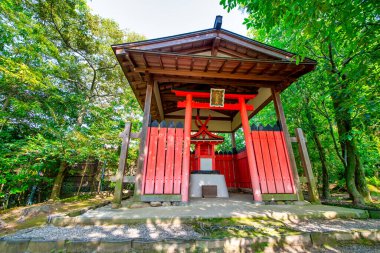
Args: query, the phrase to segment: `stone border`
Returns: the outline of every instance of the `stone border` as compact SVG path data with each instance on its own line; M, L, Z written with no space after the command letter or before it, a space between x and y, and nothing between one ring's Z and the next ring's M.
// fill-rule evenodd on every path
M56 241L48 241L36 239L31 240L25 239L0 239L0 252L14 253L19 252L26 252L31 253L38 252L79 252L83 253L92 252L114 252L114 253L131 251L136 252L206 252L214 251L231 252L239 252L255 250L276 251L280 249L295 248L300 248L305 250L313 246L332 245L342 242L359 243L365 241L369 241L375 243L380 243L380 230L357 230L359 231L341 232L319 232L303 233L295 235L286 235L279 237L234 238L216 239L181 240L169 239L158 241L144 241L136 239L113 240L105 239L93 241L60 240Z
M99 217L95 218L91 217L82 217L80 216L70 217L66 215L57 215L49 217L48 223L57 226L82 225L111 225L132 224L145 223L147 220L147 218L136 218L126 217L121 218ZM322 219L368 219L370 214L365 210L360 210L360 212L340 212L336 214L333 218L326 217L323 213L305 213L301 215L283 213L285 214L273 214L269 215L269 218L282 221L295 220ZM175 216L171 217L152 217L148 220L153 223L170 222L180 222L184 223L198 220L202 219L223 218L236 218L229 215L224 216L210 217L201 217L197 216L179 217ZM250 215L242 215L237 218L268 218L267 214L264 215L258 215L254 216Z

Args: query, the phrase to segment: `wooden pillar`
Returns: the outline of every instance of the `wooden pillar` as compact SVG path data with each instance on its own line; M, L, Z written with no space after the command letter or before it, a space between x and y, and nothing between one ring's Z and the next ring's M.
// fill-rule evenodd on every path
M248 119L248 115L244 98L239 98L240 110L242 125L245 139L246 149L248 159L248 163L250 172L252 187L253 193L253 197L255 202L262 202L262 198L259 181L258 172L256 161L254 154L254 152L252 140L250 128Z
M231 132L231 141L233 149L232 152L232 187L237 187L236 178L237 160L236 162L237 150L236 143L235 132Z
M233 153L236 153L237 151L236 145L235 132L231 132L231 139L232 149Z
M318 192L315 179L313 173L311 164L307 149L305 138L303 132L301 128L296 128L295 132L298 144L299 151L302 164L304 169L305 175L308 181L308 189L310 197L310 202L316 203L320 203L319 195Z
M128 151L130 138L131 128L131 122L127 122L125 123L125 127L124 131L118 136L123 139L122 144L120 156L118 170L116 174L115 181L116 181L113 199L112 208L117 208L121 207L122 194L123 188L123 182L125 171L125 166L128 155Z
M147 150L145 150L146 144L145 146L146 142L147 130L149 125L150 115L151 102L153 86L153 81L149 80L147 84L145 100L142 127L140 137L139 155L136 173L135 184L134 199L140 201L140 198L142 190L141 188L142 186L142 175L144 164L144 160L146 156Z
M295 190L299 201L300 201L304 200L302 192L300 185L300 182L296 164L291 141L289 132L287 126L282 104L280 97L280 93L272 89L272 93L275 110L276 110L277 118L281 125L285 140L289 156L290 164L292 171L294 181L295 185Z
M189 184L190 176L189 178L190 170L190 151L191 131L192 109L192 105L191 107L192 99L192 94L187 94L186 97L185 117L184 130L184 147L183 156L182 173L181 188L182 202L187 203L189 200Z

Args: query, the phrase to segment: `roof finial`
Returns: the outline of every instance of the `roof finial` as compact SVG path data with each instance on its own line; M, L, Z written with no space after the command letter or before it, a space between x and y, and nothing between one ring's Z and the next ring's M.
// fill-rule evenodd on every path
M222 23L222 18L224 18L220 15L217 15L215 19L214 25L214 29L219 30L221 29Z

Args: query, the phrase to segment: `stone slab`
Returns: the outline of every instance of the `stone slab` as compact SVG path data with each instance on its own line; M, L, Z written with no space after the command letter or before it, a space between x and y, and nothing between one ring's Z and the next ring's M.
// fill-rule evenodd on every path
M355 242L355 240L364 239L374 242L380 242L379 230L371 231L367 229L362 231L340 232L308 233L304 233L296 235L285 235L278 237L235 238L213 239L183 240L142 241L140 240L110 240L104 239L100 241L66 241L64 244L63 241L46 241L45 243L41 241L17 240L0 240L0 252L14 253L25 252L79 252L83 253L92 252L112 252L116 253L123 252L253 252L257 251L270 252L276 252L281 251L292 252L296 249L300 252L304 252L312 246L319 246L325 244L333 245L341 241L346 241Z
M10 240L5 240L0 243L0 252L7 252L13 253L26 252L28 247L28 245L30 240L28 239L8 239Z
M104 239L102 240L101 240L97 248L98 253L99 252L110 253L123 253L128 252L132 250L132 240L112 240Z
M49 252L63 250L65 247L65 240L58 241L52 240L47 241L45 240L34 240L34 239L29 242L27 250L28 253L34 253Z
M65 246L67 252L74 253L89 253L96 252L98 247L100 243L100 240L88 241L81 241L74 240L70 241L66 241Z
M188 205L169 206L136 208L134 209L128 208L128 204L118 209L113 209L109 206L89 211L79 216L73 217L52 217L52 223L59 226L72 225L89 225L134 224L141 222L145 222L148 220L152 222L171 221L177 221L182 222L187 220L191 220L203 218L227 218L231 217L248 218L267 218L285 221L295 221L305 219L309 219L364 218L368 218L368 212L363 210L323 205L305 205L301 206L295 205L254 205L251 194L229 194L232 196L227 199L222 198L202 199L192 199Z

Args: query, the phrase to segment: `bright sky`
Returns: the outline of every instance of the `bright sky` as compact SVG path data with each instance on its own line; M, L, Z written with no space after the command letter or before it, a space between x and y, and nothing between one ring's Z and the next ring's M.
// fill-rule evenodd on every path
M244 25L242 25L245 15L240 11L236 9L228 13L219 4L219 0L89 0L88 4L94 13L106 18L110 18L118 22L121 28L130 30L146 36L149 39L162 37L212 28L216 15L223 15L223 20L222 28L226 29L244 36L248 35Z

